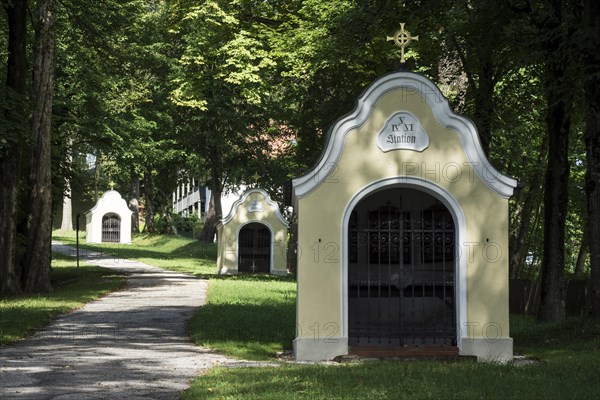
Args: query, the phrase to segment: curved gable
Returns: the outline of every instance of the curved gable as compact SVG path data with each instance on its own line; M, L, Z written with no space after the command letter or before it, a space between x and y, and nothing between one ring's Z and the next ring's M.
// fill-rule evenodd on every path
M334 170L340 159L344 149L345 140L348 133L364 124L373 111L379 99L388 92L399 89L408 89L418 94L424 102L428 104L440 125L457 133L469 163L481 181L500 196L504 198L510 197L517 184L516 180L502 174L491 165L484 153L475 125L466 117L456 114L451 110L447 100L433 82L423 76L410 72L397 72L385 76L371 84L359 98L356 107L351 113L337 121L330 129L327 144L317 165L306 174L293 180L294 195L297 199L304 197L320 186ZM391 148L382 148L382 152L404 148L404 138L400 137L397 141L403 143L393 143ZM422 151L430 144L426 141L426 146L414 147L415 151ZM403 113L401 101L397 114Z
M109 190L102 195L93 208L86 212L87 215L89 213L94 214L98 213L104 215L107 213L113 213L117 214L122 218L127 218L131 216L133 212L128 208L127 203L121 196L120 193L114 190Z
M261 189L255 188L247 191L237 200L233 204L229 214L220 222L224 225L232 221L235 216L238 212L238 209L243 206L251 213L264 211L264 207L269 207L278 219L287 229L288 223L282 215L277 204L272 200L267 192ZM252 194L258 194L258 196L263 198L264 201L256 202L250 198Z

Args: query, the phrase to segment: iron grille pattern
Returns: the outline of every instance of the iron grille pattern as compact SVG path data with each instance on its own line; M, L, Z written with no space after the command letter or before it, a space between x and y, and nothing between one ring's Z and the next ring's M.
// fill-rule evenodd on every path
M119 216L115 214L107 214L103 216L102 223L102 242L116 243L120 243L120 227L121 221Z
M349 296L349 345L430 345L451 346L456 345L455 298L454 282L455 232L453 219L445 207L437 203L432 207L416 212L403 211L388 204L359 216L355 210L349 225L349 268L348 272Z

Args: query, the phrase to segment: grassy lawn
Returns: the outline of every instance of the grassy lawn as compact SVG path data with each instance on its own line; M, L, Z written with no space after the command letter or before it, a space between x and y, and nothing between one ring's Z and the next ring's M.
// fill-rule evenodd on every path
M600 389L598 381L598 368L587 368L581 364L573 363L560 365L550 364L539 366L510 366L484 365L470 362L445 363L444 362L370 362L324 366L286 366L278 368L216 369L197 379L189 390L184 393L184 399L328 399L524 399L588 399L597 398Z
M78 275L76 264L73 258L53 252L52 271L51 276L53 292L47 295L19 296L0 299L0 345L11 343L27 336L37 329L47 324L58 315L80 307L87 302L91 301L123 286L126 278L110 270L83 263L80 263L80 270Z
M411 399L459 398L464 399L584 399L597 398L600 393L600 321L585 321L573 320L560 324L539 324L529 318L517 316L513 319L513 334L516 350L541 360L536 365L501 365L479 364L475 362L423 362L406 361L368 362L332 365L289 365L277 368L216 369L196 379L191 388L184 393L183 399Z
M216 276L216 245L203 243L199 241L176 236L140 234L133 237L131 244L85 244L85 232L80 232L80 248L97 251L112 255L117 258L137 260L155 266L174 271L190 273L202 277ZM75 245L76 240L74 231L62 231L58 230L53 232L53 239L69 245Z
M200 308L190 324L193 339L196 343L236 357L255 360L272 359L276 352L290 347L295 335L295 283L292 279L265 275L241 275L215 279L211 279L208 292L208 304Z

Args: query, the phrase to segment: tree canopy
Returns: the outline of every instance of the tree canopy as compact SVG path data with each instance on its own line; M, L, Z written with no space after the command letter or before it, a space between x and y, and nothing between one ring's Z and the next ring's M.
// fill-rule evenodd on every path
M36 225L44 215L60 212L63 196L74 187L83 201L92 202L113 180L125 197L144 207L148 232L163 229L171 224L171 195L180 181L193 177L210 187L215 195L214 210L205 223L212 226L221 218L220 193L257 181L281 201L288 181L310 167L318 159L328 126L351 109L359 93L375 78L400 68L397 48L385 40L404 22L420 39L408 48L406 66L435 80L455 110L475 120L483 146L494 166L519 180L520 187L511 200L510 276L532 278L542 282L542 319L557 320L564 318L564 280L571 275L592 275L595 310L600 310L599 199L598 66L599 10L594 0L482 1L291 0L287 1L225 0L105 0L86 3L80 0L4 0L0 19L1 123L0 150L3 194L0 203L2 293L50 290L50 283L26 284L33 264L49 265L49 240L50 221ZM27 17L52 13L50 20Z

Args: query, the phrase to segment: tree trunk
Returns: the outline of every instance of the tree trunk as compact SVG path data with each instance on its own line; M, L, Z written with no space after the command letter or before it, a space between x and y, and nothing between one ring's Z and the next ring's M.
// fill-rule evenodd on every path
M543 236L541 231L544 227L540 228L540 223L543 206L541 201L534 211L534 220L532 228L523 252L526 255L532 254L531 261L528 268L526 279L531 280L534 275L538 272L536 266L536 260L539 259L539 238ZM517 271L517 276L520 276L522 270L523 274L524 272L525 261L520 265L520 271ZM530 251L533 246L535 251Z
M135 171L133 167L131 169L131 189L132 197L129 203L130 208L133 212L132 217L132 233L137 234L140 232L139 227L139 219L140 185L140 179L139 175Z
M492 125L494 110L493 92L495 84L493 80L494 67L492 61L490 51L484 51L484 54L480 54L478 76L478 85L475 89L475 103L474 118L483 150L488 157L492 138Z
M541 295L538 319L542 321L561 321L565 319L565 230L568 202L568 187L570 171L568 156L569 148L569 136L573 96L573 88L567 68L571 59L566 52L566 38L562 26L565 22L562 1L555 0L544 29L546 51L545 80L546 99L548 106L546 119L549 138L548 159L545 180L544 207L544 248L542 266Z
M531 222L534 215L534 210L539 203L539 195L542 173L542 166L547 150L548 142L548 138L546 135L543 140L537 160L537 164L539 167L534 173L531 179L522 210L520 214L521 220L517 234L514 240L511 241L511 245L509 249L509 269L511 278L517 278L518 272L526 256L526 247L527 237L530 232Z
M24 269L23 289L28 293L43 293L51 290L50 278L51 256L51 238L52 228L51 224L52 206L51 157L51 128L53 93L54 31L54 0L40 0L37 5L34 23L35 33L33 76L33 111L31 121L32 145L30 161L30 197L28 218L29 222Z
M8 30L8 50L6 83L7 93L7 107L4 111L4 124L6 143L0 145L0 211L0 296L19 293L21 289L20 281L21 271L16 252L16 244L17 240L16 229L17 200L21 155L22 150L21 145L26 135L27 117L25 104L26 94L27 61L26 46L26 26L27 4L25 0L17 1L3 0L3 6L7 14Z
M99 199L99 184L100 178L101 160L101 156L100 152L97 152L94 163L94 202L97 202Z
M221 199L223 188L220 165L220 160L218 150L214 145L209 148L209 158L211 165L211 199L209 205L209 210L205 220L201 237L204 242L213 243L216 232L216 225L222 220L222 206Z
M584 230L576 263L575 268L574 274L577 276L583 276L585 272L585 262L588 255L588 231L585 227Z
M63 195L63 203L61 225L61 230L73 230L72 213L72 200L71 198L72 194L70 182L67 178L66 180L65 187L65 192Z
M155 233L156 229L154 221L155 214L154 207L153 190L153 186L152 177L150 172L146 171L144 174L144 186L145 208L145 216L146 214L144 231L145 231L151 234Z
M160 211L159 218L161 222L162 231L158 233L177 234L176 230L173 224L173 220L171 211L171 207L169 206L170 198L170 193L166 193L159 190L157 196L155 196L155 201L158 196L157 204L155 204L155 208L157 206Z
M202 231L200 237L203 242L210 243L214 242L215 227L217 223L216 218L214 195L213 191L211 191L209 203L209 207L205 217Z
M588 215L587 231L590 256L591 274L592 316L600 317L600 55L598 51L600 44L600 3L596 0L586 0L584 7L584 18L585 40L582 41L584 48L585 82L584 86L585 92L586 119L585 138L587 159L586 182L586 191Z
M70 179L67 177L65 177L65 190L63 196L62 221L61 219L61 230L73 230L72 211L72 193ZM72 160L72 154L71 150L73 141L69 139L66 159L66 163L69 170L71 170Z

